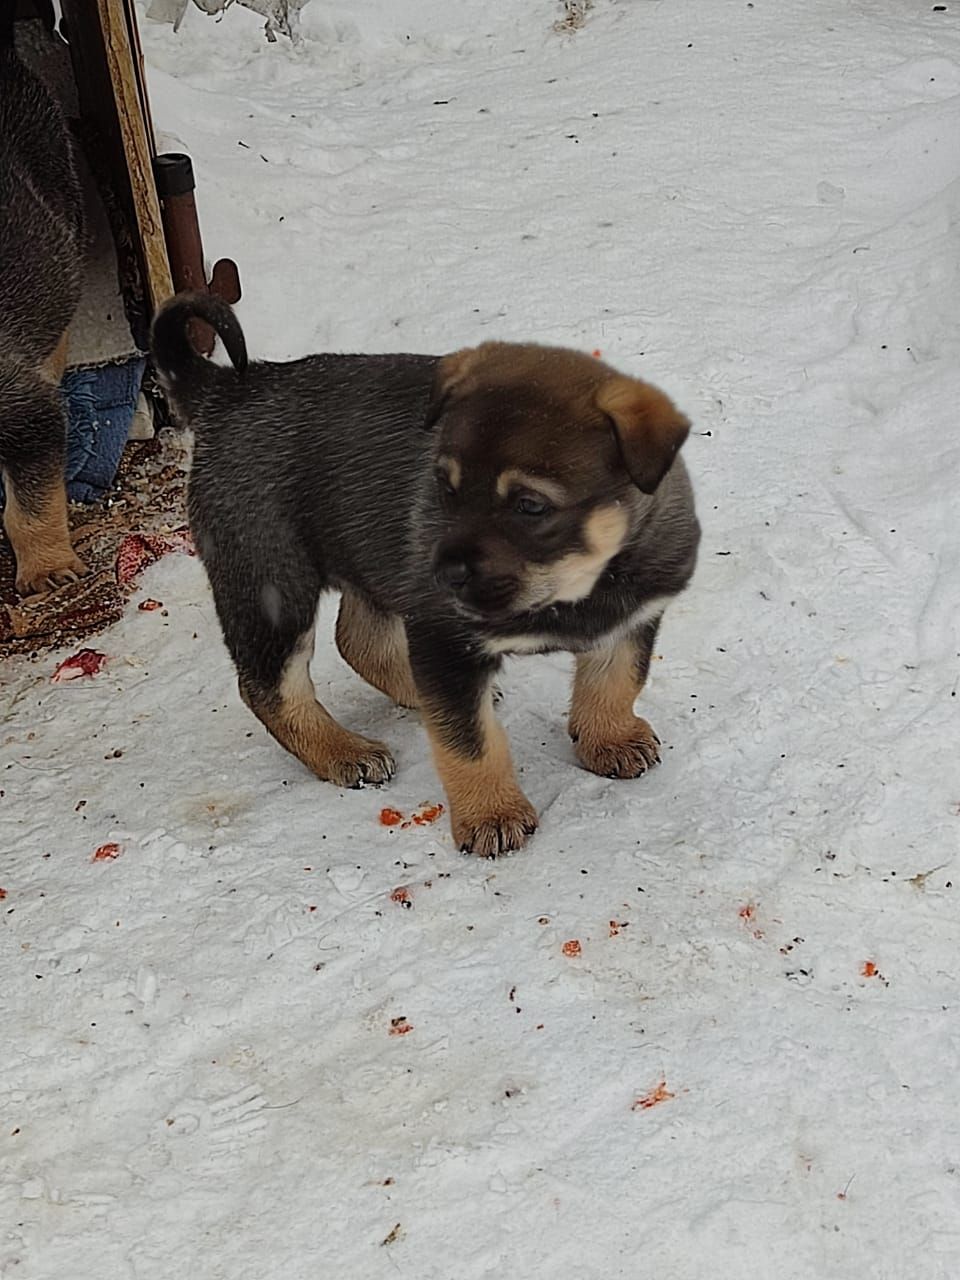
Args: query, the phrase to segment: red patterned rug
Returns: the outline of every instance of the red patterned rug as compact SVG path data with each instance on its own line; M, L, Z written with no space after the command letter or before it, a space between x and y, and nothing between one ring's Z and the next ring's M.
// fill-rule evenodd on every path
M90 573L76 582L67 584L50 593L25 599L18 597L14 585L14 560L8 542L0 536L0 650L4 655L40 653L101 631L119 618L142 570L166 553L194 553L186 523L185 498L188 453L183 435L164 429L155 439L128 444L112 491L98 503L71 507L71 527L77 552L87 565Z

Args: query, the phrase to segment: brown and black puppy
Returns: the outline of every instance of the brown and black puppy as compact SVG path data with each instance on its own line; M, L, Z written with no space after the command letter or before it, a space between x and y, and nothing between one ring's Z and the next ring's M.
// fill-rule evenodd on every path
M79 300L81 285L82 203L69 132L58 104L22 61L14 48L14 2L0 0L0 465L5 489L4 526L17 559L16 587L23 595L42 591L87 571L72 547L68 530L64 470L68 422L58 389L66 358L66 332Z
M581 763L604 776L634 778L658 761L658 738L634 712L663 610L692 576L699 537L689 480L678 454L689 425L662 392L573 351L494 342L442 358L418 355L317 355L288 363L247 363L243 335L231 310L216 298L194 293L171 300L153 322L155 362L179 418L195 430L189 514L245 701L278 740L319 776L347 786L387 781L395 768L388 748L343 728L317 700L309 674L317 600L324 589L343 591L336 638L342 656L372 685L423 715L448 800L454 837L463 849L487 856L519 849L537 826L537 814L518 786L504 732L493 712L492 682L505 654L569 650L577 655L569 728ZM217 367L194 353L185 334L191 317L206 319L222 337L234 369Z

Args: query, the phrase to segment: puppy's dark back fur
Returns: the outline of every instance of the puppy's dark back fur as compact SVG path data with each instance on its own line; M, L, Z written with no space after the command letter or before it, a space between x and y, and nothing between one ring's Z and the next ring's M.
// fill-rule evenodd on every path
M237 509L247 511L250 530L289 528L312 563L335 582L362 580L379 607L393 612L404 589L411 507L428 465L431 441L424 424L438 358L421 355L350 356L323 354L283 363L255 362L247 365L242 335L229 307L210 295L186 295L161 310L154 324L152 346L155 362L178 414L196 432L190 483L191 518L202 544L205 530L231 523ZM183 336L188 318L196 316L214 325L238 368L218 367L191 351ZM205 557L242 554L242 550L200 546ZM292 493L298 494L298 509L290 510Z

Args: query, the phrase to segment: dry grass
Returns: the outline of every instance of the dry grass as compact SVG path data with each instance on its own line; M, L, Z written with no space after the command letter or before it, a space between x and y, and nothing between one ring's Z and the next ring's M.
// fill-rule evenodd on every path
M553 30L559 34L569 34L581 29L586 23L588 13L594 8L593 0L561 0L562 15L553 23Z

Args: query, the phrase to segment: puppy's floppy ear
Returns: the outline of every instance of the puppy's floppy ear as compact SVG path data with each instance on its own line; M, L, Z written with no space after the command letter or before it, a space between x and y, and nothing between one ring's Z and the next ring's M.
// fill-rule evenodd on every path
M667 472L689 432L690 422L676 408L668 397L654 386L623 376L616 376L604 383L597 392L596 405L611 421L624 466L633 481L642 492L653 493Z
M477 352L475 348L465 348L441 358L438 363L433 386L424 424L425 429L430 429L435 425L457 388L462 386L475 362Z

